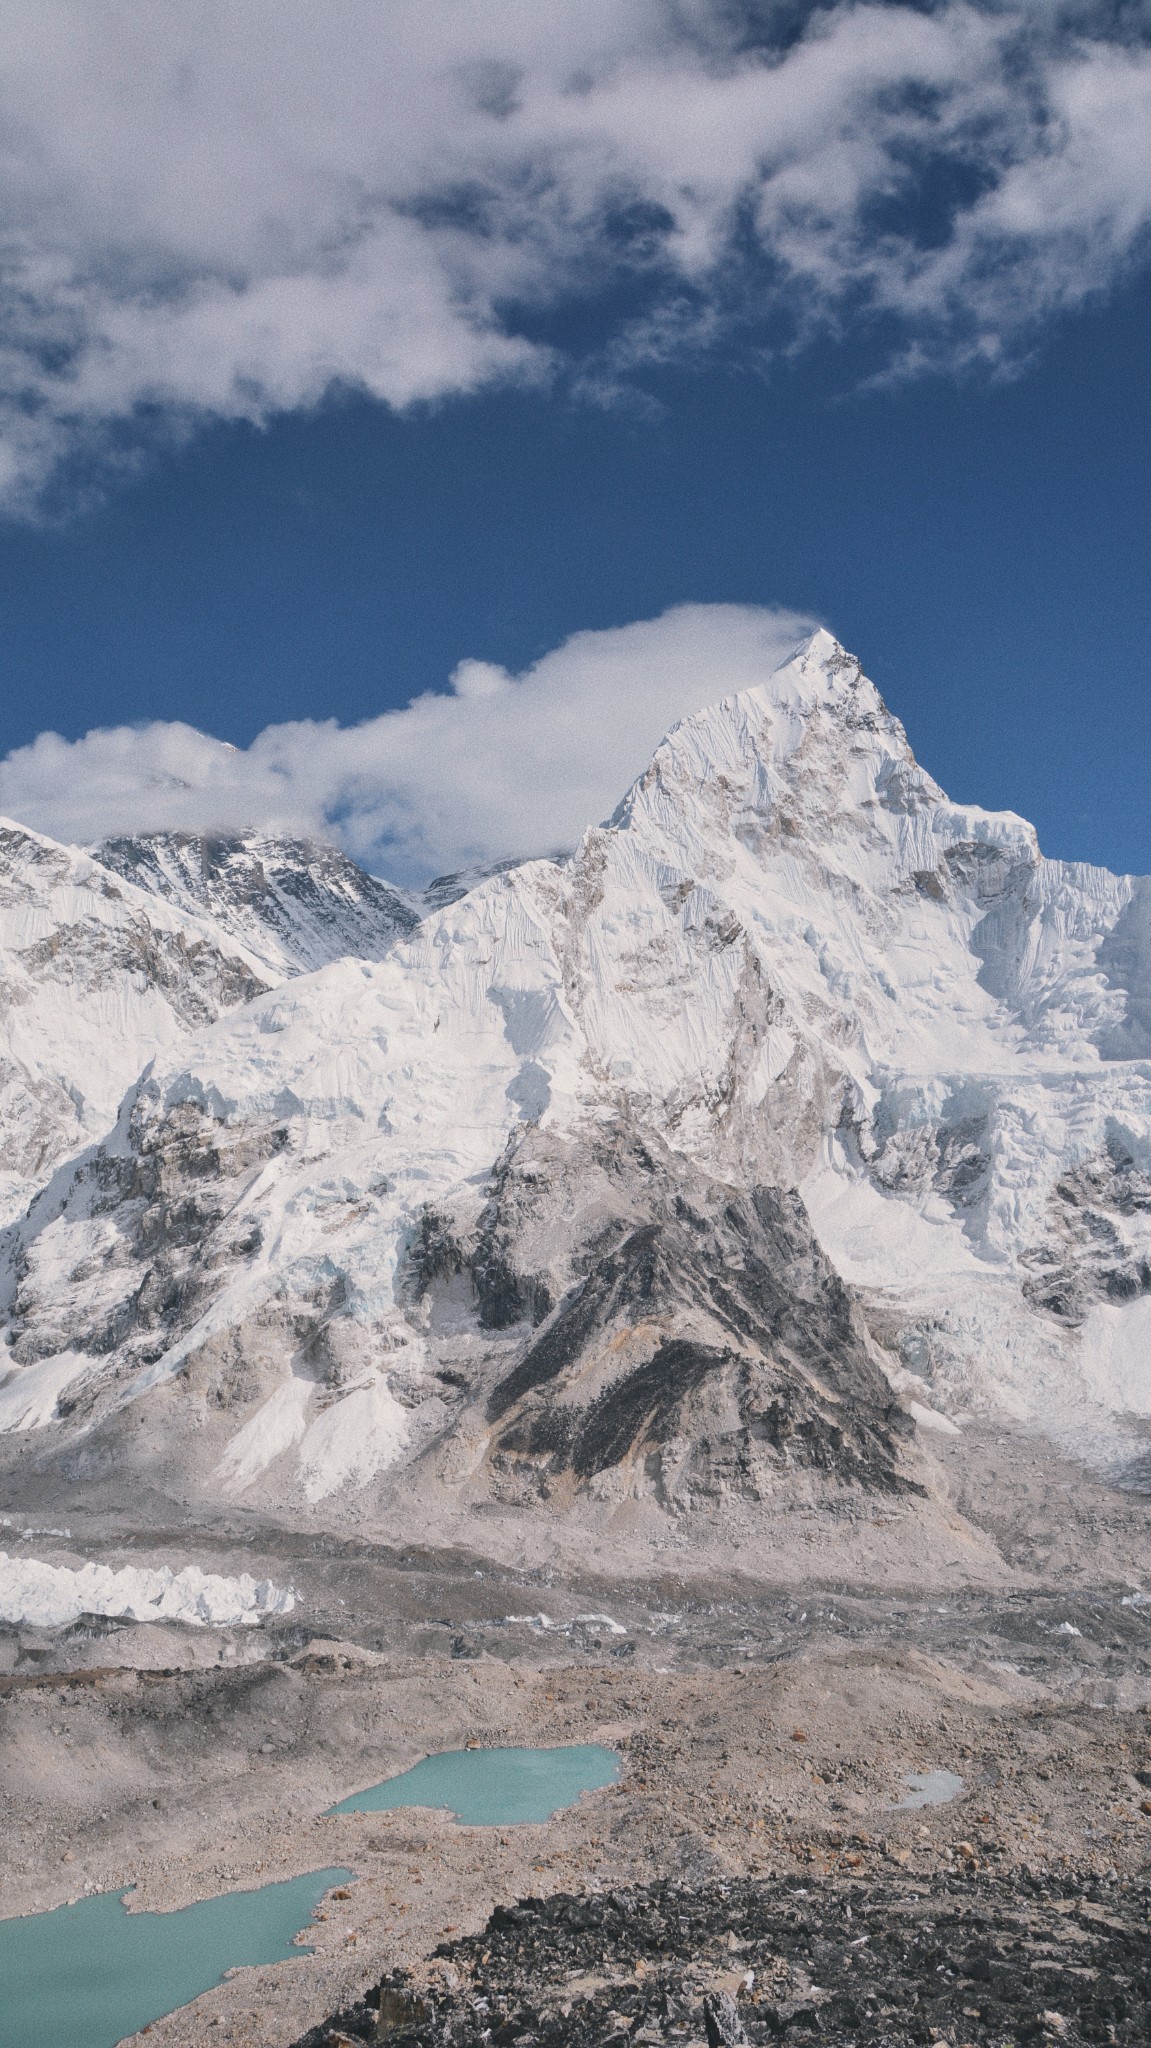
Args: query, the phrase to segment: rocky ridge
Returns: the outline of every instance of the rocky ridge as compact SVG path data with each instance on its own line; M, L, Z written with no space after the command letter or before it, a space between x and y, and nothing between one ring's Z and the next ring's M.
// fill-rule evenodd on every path
M707 2043L707 2048L750 2048L750 2044L817 2041L829 2048L909 2048L960 2041L968 2048L1140 2042L1151 2024L1151 1980L1146 1937L1149 1890L1141 1882L1117 1892L1089 1879L1024 1877L1011 1883L963 1867L918 1885L886 1877L801 1884L794 1879L664 1883L596 1893L529 1898L499 1906L477 1935L440 1944L423 1972L390 1972L358 2002L302 2036L295 2048L334 2048L344 2042L393 2042L396 2048L500 2048L516 2043L565 2048L574 2043Z
M18 1218L61 1160L107 1135L123 1096L148 1062L174 1050L189 1032L265 991L270 981L253 958L230 942L208 919L183 916L138 887L118 880L88 855L0 821L0 1217Z
M0 1218L18 1217L61 1160L108 1134L125 1093L149 1063L172 1052L190 1033L292 976L350 953L378 959L419 921L404 899L328 847L253 834L202 838L170 833L116 841L88 852L61 846L18 825L0 822L0 1139Z

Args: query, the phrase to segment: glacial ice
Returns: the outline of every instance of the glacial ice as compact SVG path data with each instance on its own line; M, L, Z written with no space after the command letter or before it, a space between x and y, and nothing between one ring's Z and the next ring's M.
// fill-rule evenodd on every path
M205 1572L191 1564L179 1570L130 1566L117 1569L92 1563L76 1568L54 1565L0 1551L0 1621L40 1627L65 1627L86 1614L144 1622L165 1621L221 1626L256 1624L268 1615L291 1612L296 1602L293 1591L244 1574L234 1578Z

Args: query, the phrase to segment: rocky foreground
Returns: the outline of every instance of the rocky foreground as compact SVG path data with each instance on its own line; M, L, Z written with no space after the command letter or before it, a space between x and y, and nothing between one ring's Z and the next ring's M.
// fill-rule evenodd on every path
M498 1907L480 1934L441 1945L421 1975L394 1971L355 2005L305 2034L296 2048L339 2048L340 2043L385 2041L414 2048L565 2048L578 2043L706 2043L712 2048L752 2043L817 2041L829 2048L921 2044L1138 2043L1151 2039L1151 1953L1146 1882L1105 1884L1070 1870L1057 1881L1034 1872L1008 1881L979 1869L973 1849L957 1870L928 1883L843 1879L656 1884L581 1896L561 1895Z
M327 1547L268 1529L200 1553L204 1567L295 1585L297 1606L251 1625L129 1624L91 1617L65 1627L0 1629L0 1915L29 1912L132 1885L132 1911L157 1912L317 1870L343 1870L290 1959L238 1968L192 2003L152 2023L139 2048L261 2048L370 2039L380 2023L377 1987L401 1994L382 2013L399 2044L550 2048L556 2043L704 2044L707 1998L731 1997L748 2042L928 2043L994 2048L1040 2041L1139 2044L1151 2039L1144 1960L1151 1881L1151 1597L1145 1497L1087 1484L1032 1445L970 1434L944 1444L942 1471L970 1518L995 1531L1005 1583L911 1586L917 1560L900 1496L888 1497L874 1540L903 1545L907 1579L886 1589L829 1582L831 1558L793 1517L796 1584L769 1586L734 1569L717 1588L680 1575L681 1550L648 1582L575 1581L362 1544ZM540 1825L466 1827L431 1809L332 1814L333 1803L442 1749L595 1743L619 1752L620 1778ZM57 1540L124 1570L139 1550L89 1522ZM955 1795L939 1805L908 1805L915 1783L942 1773ZM712 2028L733 2025L728 2008L712 2005Z

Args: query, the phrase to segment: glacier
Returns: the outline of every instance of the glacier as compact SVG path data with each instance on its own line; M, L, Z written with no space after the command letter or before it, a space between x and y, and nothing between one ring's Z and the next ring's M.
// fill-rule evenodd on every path
M176 1620L192 1626L252 1626L269 1615L290 1613L295 1603L294 1592L248 1576L229 1577L186 1566L174 1574L170 1567L127 1566L117 1570L90 1562L75 1569L0 1552L0 1621L57 1629L88 1615L145 1622Z

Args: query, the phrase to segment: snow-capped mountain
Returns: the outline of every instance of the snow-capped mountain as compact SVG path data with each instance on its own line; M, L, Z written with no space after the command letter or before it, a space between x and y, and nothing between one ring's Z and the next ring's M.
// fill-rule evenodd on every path
M54 1177L7 1239L2 1416L8 1428L44 1427L43 1454L145 1464L161 1485L413 1530L471 1513L658 1512L833 1486L913 1495L927 1483L914 1427L958 1428L974 1413L1006 1412L1100 1460L1133 1459L1151 1392L1151 885L1043 858L1026 822L951 802L923 770L859 664L823 632L772 677L678 725L606 825L590 829L568 863L533 862L490 876L378 959L342 959L244 1000L157 1055L125 1097L114 1130Z
M58 1162L106 1134L125 1092L151 1058L164 1058L196 1028L266 989L270 981L254 960L202 919L190 919L116 878L90 857L5 821L0 825L0 1218L18 1216Z
M489 864L474 864L468 868L436 877L423 888L418 897L420 912L425 916L445 908L460 900L481 883L524 864L522 859L502 859ZM566 857L557 853L553 858L558 864Z
M352 952L378 959L419 921L403 899L330 848L255 836L209 841L178 834L117 841L91 855L0 820L0 1222L19 1215L57 1162L108 1133L125 1092L151 1060L165 1058L197 1028L296 973Z
M91 849L95 858L115 873L170 902L187 916L210 919L218 931L244 947L273 983L347 955L378 960L416 927L420 914L398 891L367 873L332 846L255 832L204 834L165 832L109 840Z

